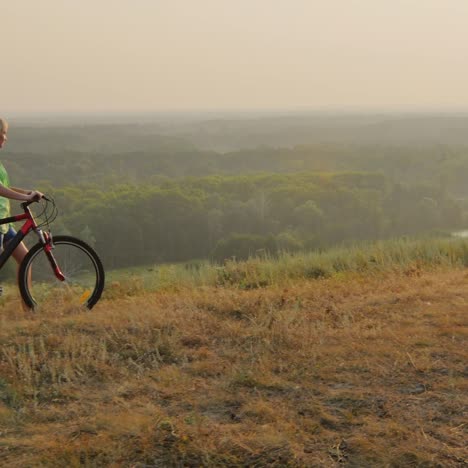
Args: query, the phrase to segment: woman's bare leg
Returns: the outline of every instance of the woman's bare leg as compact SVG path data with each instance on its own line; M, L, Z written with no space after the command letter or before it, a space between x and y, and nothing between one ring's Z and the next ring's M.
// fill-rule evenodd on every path
M17 282L19 288L19 268L24 258L28 252L27 248L23 242L21 242L18 246L13 252L12 254L18 265L17 272ZM23 310L28 311L31 309L26 305L22 299L22 304ZM31 282L31 272L29 269L28 274L28 283L30 286Z

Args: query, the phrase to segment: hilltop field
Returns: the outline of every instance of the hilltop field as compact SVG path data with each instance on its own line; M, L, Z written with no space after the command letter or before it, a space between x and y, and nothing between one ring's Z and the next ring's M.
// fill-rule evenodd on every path
M311 466L462 467L468 463L466 446L467 348L468 270L462 266L436 266L429 268L414 262L397 270L356 271L240 287L236 284L169 285L159 289L131 288L122 281L110 280L105 298L90 312L47 310L41 316L25 315L12 298L0 307L0 465L12 467L37 466L188 466Z

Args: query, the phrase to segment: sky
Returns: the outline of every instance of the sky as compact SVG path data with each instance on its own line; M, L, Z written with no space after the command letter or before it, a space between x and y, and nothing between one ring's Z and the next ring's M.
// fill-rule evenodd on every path
M0 0L0 34L2 46L0 57L0 114L15 112L80 112L283 109L314 110L343 109L372 110L468 110L468 0L14 0Z

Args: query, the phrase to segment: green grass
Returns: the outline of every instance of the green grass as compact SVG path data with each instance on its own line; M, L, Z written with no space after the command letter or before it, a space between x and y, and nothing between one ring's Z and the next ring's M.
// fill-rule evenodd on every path
M420 269L445 268L458 268L468 266L468 238L444 238L410 239L404 238L357 244L353 246L336 247L322 251L313 251L297 253L283 253L275 258L265 255L253 257L245 261L228 260L222 265L213 264L206 260L195 260L191 262L142 266L106 271L106 289L105 294L107 298L137 295L141 293L164 290L176 290L204 286L232 286L244 289L253 289L278 285L286 285L299 279L316 279L333 277L338 275L394 272L417 273ZM0 305L18 293L13 274L2 282L4 286L4 295L0 299Z
M277 257L264 256L251 258L245 261L228 260L222 265L213 264L207 261L195 261L190 263L154 265L112 271L107 274L108 284L113 288L131 295L139 292L202 286L236 286L243 289L253 289L272 285L285 284L292 280L327 278L342 274L353 273L361 274L391 272L405 272L440 267L455 268L468 266L468 241L460 238L444 238L438 239L398 239L359 244L354 246L332 248L325 251L314 251L290 254L286 252Z

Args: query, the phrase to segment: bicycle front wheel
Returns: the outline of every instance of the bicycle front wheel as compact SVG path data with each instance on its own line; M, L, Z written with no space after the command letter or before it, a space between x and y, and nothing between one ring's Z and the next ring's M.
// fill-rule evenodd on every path
M40 242L33 246L24 259L19 269L19 286L21 295L27 306L35 310L46 308L62 309L79 308L91 309L100 298L104 287L104 272L102 264L98 256L90 246L79 239L68 236L56 236L53 243L54 247L51 251L59 269L65 278L62 282L56 277L50 260Z

